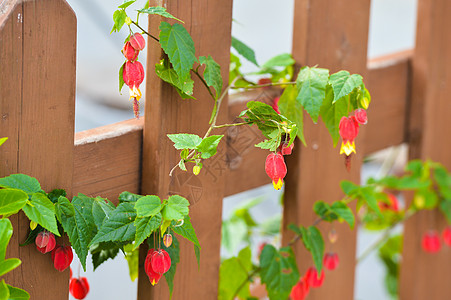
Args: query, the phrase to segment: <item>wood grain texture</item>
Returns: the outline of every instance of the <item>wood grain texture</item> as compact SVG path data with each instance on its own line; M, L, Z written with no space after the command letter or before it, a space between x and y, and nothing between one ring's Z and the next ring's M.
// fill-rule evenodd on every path
M449 31L451 24L451 2L446 0L430 1L420 0L418 10L417 38L415 51L412 63L412 95L410 108L409 139L410 158L432 159L441 163L451 171L451 140L448 135L451 128L451 103L448 98L451 93L451 38ZM432 255L424 253L421 248L421 239L423 234L430 229L442 230L445 226L445 219L436 211L428 211L411 218L406 224L405 228L404 247L400 278L400 299L418 300L423 299L429 299L434 300L451 298L451 286L448 281L451 276L451 249L444 246L439 253Z
M65 188L70 195L72 184L75 89L76 16L64 0L41 0L39 1L27 1L17 5L14 13L10 14L6 22L11 22L2 28L1 51L2 59L1 84L2 114L9 136L6 166L7 173L21 172L38 178L43 189L48 191L54 188ZM32 246L21 247L12 256L22 259L22 265L13 271L8 280L10 284L23 288L29 292L32 299L67 299L69 272L60 273L54 268L48 255L44 256ZM18 217L18 222L14 222L14 230L17 237L12 242L24 241L29 231L29 221L21 212ZM10 57L4 57L3 47ZM13 78L3 81L5 75ZM3 70L4 63L10 67ZM5 106L6 101L10 102Z
M147 93L143 141L142 192L146 194L156 194L164 198L173 193L179 193L190 201L190 215L202 248L201 255L200 270L197 265L192 244L180 238L181 244L180 262L175 277L173 299L216 299L218 290L222 209L225 179L225 143L221 143L216 156L206 161L200 175L196 177L189 172L176 171L171 179L168 175L170 170L181 159L166 134L183 132L197 134L203 136L207 129L213 102L206 90L196 78L194 95L198 100L182 100L174 89L157 78L154 72L154 65L161 59L162 53L158 45L149 39L147 77ZM214 1L200 0L180 1L150 1L151 5L159 4L167 7L168 11L185 22L184 26L190 32L196 46L196 56L210 54L221 66L223 80L227 84L231 34L232 0ZM169 299L167 284L162 280L157 286L152 288L146 275L141 267L138 285L138 299ZM225 99L218 121L220 125L227 121L227 99ZM157 17L151 16L149 28L156 35L159 21ZM145 256L146 249L141 247L141 263ZM221 134L219 130L213 134Z
M141 168L142 136L143 118L138 120L133 119L77 133L75 137L73 191L74 196L80 192L89 196L101 196L110 200L117 205L117 199L119 194L124 191L128 191L134 193L140 193Z
M368 22L369 18L370 0L343 0L339 1L327 0L304 0L295 2L295 12L293 42L293 55L296 61L302 65L325 67L335 72L341 69L346 69L353 73L359 73L366 77ZM308 147L295 146L296 151L287 159L288 171L284 201L284 213L283 228L292 223L310 226L316 218L312 208L317 199L332 202L342 198L343 194L339 187L340 181L345 179L359 183L361 162L364 151L363 140L366 132L363 127L356 140L357 155L352 157L352 169L350 173L345 172L344 156L339 154L339 148L333 148L331 138L323 124L314 125L309 117L306 117L304 123ZM344 223L335 227L339 235L339 241L332 247L326 240L326 251L337 251L340 257L340 269L327 273L322 289L314 289L310 291L309 299L353 299L356 231L351 231ZM294 247L301 275L313 264L311 256L299 241ZM320 229L326 237L331 228L331 224L320 224ZM283 233L283 245L293 237L286 229Z

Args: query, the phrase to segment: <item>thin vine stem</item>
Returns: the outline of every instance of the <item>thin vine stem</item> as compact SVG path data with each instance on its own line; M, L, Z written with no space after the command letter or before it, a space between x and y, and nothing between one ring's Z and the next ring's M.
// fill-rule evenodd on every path
M291 85L296 85L296 82L287 82L281 83L277 82L279 83L272 83L257 85L255 85L243 87L232 86L231 89L254 89L264 87L276 86Z
M243 122L239 123L234 123L228 124L216 125L212 128L214 129L228 127L239 126L252 124L252 122Z
M154 36L141 27L137 22L133 21L132 20L132 24L133 24L139 28L144 33L156 41L159 42L159 39Z
M208 85L204 79L198 71L199 70L195 69L197 70L191 69L191 73L192 71L201 81L204 85L208 91L210 95L213 99L214 100L216 100L216 98Z

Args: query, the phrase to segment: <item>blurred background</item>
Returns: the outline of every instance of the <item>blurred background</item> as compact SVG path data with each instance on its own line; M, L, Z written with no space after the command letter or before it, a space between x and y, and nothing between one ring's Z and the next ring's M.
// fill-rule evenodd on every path
M121 51L126 32L110 34L113 23L112 16L115 9L123 1L77 0L67 0L76 13L78 24L77 60L76 132L133 118L132 106L128 99L128 92L125 86L122 96L118 90L118 71L124 60ZM261 242L278 243L277 228L279 228L282 209L280 201L284 191L276 191L269 185L251 191L225 198L223 207L224 231L233 231L235 239L223 237L222 257L226 258L237 254L241 248L250 243L255 254ZM255 50L257 61L261 63L278 54L291 52L293 15L294 0L281 0L274 6L274 1L264 0L234 0L232 35L242 41ZM417 0L372 0L368 47L368 57L372 58L390 53L413 48L415 41ZM117 258L102 265L94 272L90 263L86 273L80 271L90 282L91 290L86 299L128 299L130 294L136 294L137 284L131 281L128 275L128 265L120 253ZM359 264L356 272L355 299L363 300L390 299L385 287L385 267L378 257L376 251ZM370 176L377 176L388 171L393 164L387 164L392 160L401 167L406 158L406 150L403 146L384 151L366 159L362 172L362 183ZM255 236L251 240L247 240L248 229L236 219L237 212L242 213L244 208L259 226ZM373 242L378 239L378 235L359 228L358 233L358 257ZM243 61L242 72L250 72L255 70L252 64ZM76 276L79 268L78 260L75 258L71 268ZM138 57L145 67L145 50ZM142 28L147 28L146 19L140 21ZM134 7L143 6L145 1L139 1ZM141 89L145 93L144 82Z

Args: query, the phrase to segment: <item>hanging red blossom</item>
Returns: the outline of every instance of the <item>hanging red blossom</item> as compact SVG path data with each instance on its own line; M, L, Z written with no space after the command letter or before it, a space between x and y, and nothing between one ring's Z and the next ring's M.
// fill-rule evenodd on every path
M144 268L145 266L145 271L148 277L151 284L154 285L158 283L162 276L162 274L156 273L152 268L151 260L152 258L153 253L157 251L154 249L150 249L147 254L145 261Z
M47 231L41 231L37 236L35 240L35 243L38 251L45 254L51 251L55 248L56 244L56 242L54 234Z
M74 298L77 299L84 299L87 295L90 289L89 284L86 277L83 277L79 278L72 278L70 281L69 287L69 291Z
M136 33L132 35L129 40L130 43L133 48L139 51L144 49L145 47L145 40L143 36L139 33Z
M339 124L339 133L342 139L342 143L340 151L340 155L344 153L348 156L350 156L352 152L356 153L354 140L357 136L359 131L359 124L356 120L354 116L348 117L342 117Z
M431 230L423 235L422 242L422 247L424 251L430 253L434 253L438 252L441 248L441 245L438 233L434 230Z
M301 277L301 278L298 282L292 289L290 295L290 299L293 300L304 300L307 296L309 293L309 285L308 285L306 277L304 276L305 277Z
M68 268L70 265L73 259L73 255L72 248L68 246L57 245L55 249L53 250L51 254L53 262L54 262L54 266L57 270L61 272Z
M316 287L321 287L321 286L323 283L325 275L323 270L322 270L320 275L318 278L318 273L316 268L314 267L312 267L308 269L305 276L308 284L311 287L318 288Z
M323 263L325 268L329 270L333 270L337 268L339 264L339 258L337 253L326 253L324 257Z
M278 153L271 153L267 156L265 164L265 170L268 176L272 179L273 185L276 190L279 190L283 185L283 178L286 176L287 172L287 168L282 155L279 151Z

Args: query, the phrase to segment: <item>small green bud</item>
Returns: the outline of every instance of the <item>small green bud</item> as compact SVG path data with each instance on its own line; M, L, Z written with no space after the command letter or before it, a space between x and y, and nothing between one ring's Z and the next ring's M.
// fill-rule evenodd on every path
M131 18L127 16L125 20L125 22L129 27L132 23L132 22Z
M197 176L200 172L201 168L201 167L197 165L193 167L193 174Z

